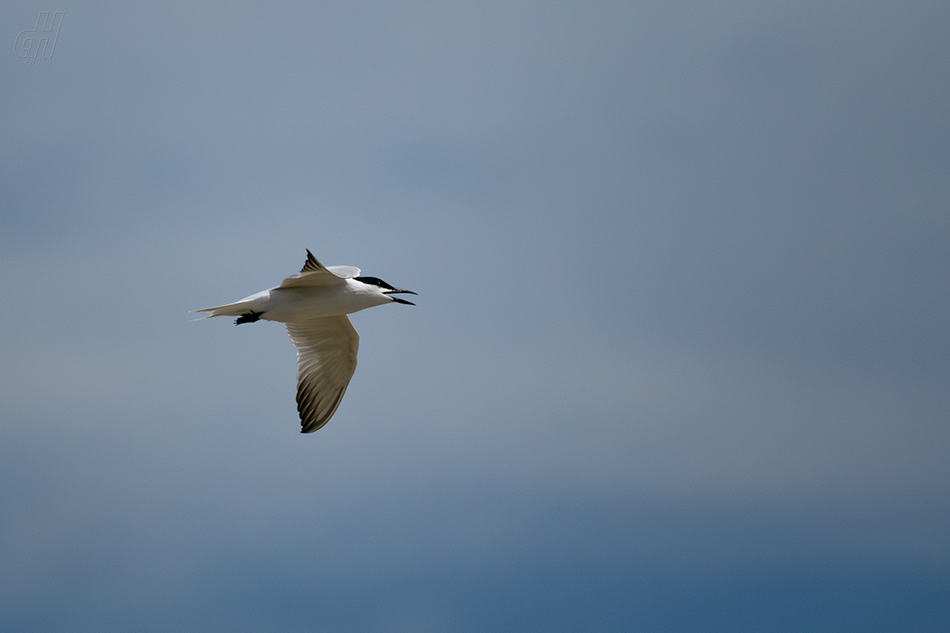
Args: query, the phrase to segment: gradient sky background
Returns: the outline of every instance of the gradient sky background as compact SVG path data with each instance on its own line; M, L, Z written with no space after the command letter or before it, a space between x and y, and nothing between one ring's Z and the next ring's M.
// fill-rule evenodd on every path
M161 2L60 2L4 2L0 18L0 629L14 631L431 632L524 631L945 631L950 614L950 8L947 2L530 2ZM360 365L338 412L324 430L301 437L295 409L295 353L283 328L270 322L236 328L226 319L190 323L188 310L229 302L276 284L302 266L308 247L327 265L348 264L419 293L418 307L384 306L352 316L361 337ZM49 65L29 65L14 44L42 11L63 11L64 19Z

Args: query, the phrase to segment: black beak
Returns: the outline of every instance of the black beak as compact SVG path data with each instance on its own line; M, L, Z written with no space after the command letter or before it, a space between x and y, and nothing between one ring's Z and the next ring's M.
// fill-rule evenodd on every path
M391 290L384 291L385 294L390 295L398 293L403 293L416 295L418 294L410 290L402 289L395 289ZM417 305L401 298L391 296L390 298L394 301L400 303L408 305Z

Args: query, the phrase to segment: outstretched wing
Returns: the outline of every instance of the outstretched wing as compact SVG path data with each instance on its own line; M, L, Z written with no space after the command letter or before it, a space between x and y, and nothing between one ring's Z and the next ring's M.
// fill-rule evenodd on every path
M345 315L340 315L286 323L286 328L297 351L298 362L297 381L297 405L303 433L309 433L317 430L326 424L338 407L356 367L359 336Z
M341 266L325 267L318 261L308 249L306 261L300 272L285 278L277 289L324 286L344 283L345 279L359 276L360 272L359 268L348 266Z

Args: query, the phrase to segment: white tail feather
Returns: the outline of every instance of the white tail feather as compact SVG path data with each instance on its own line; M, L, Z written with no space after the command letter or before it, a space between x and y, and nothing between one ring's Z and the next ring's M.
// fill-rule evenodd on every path
M220 316L240 316L252 311L247 301L242 300L234 303L208 308L193 310L189 311L192 313L199 312L210 312L209 315L193 320L200 320Z

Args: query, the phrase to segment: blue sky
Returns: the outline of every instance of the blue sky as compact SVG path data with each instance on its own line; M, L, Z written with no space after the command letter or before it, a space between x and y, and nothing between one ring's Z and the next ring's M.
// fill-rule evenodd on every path
M928 2L712 3L686 1L633 3L249 3L7 3L0 14L0 289L0 628L24 631L639 631L939 631L950 618L950 391L950 248L950 7ZM419 293L418 307L384 306L351 317L361 336L360 364L338 413L320 432L301 437L294 404L295 353L283 328L269 322L235 328L225 319L190 323L188 310L229 302L271 286L301 268L307 247L326 265L347 264ZM44 11L64 13L51 57L32 57L16 45Z

